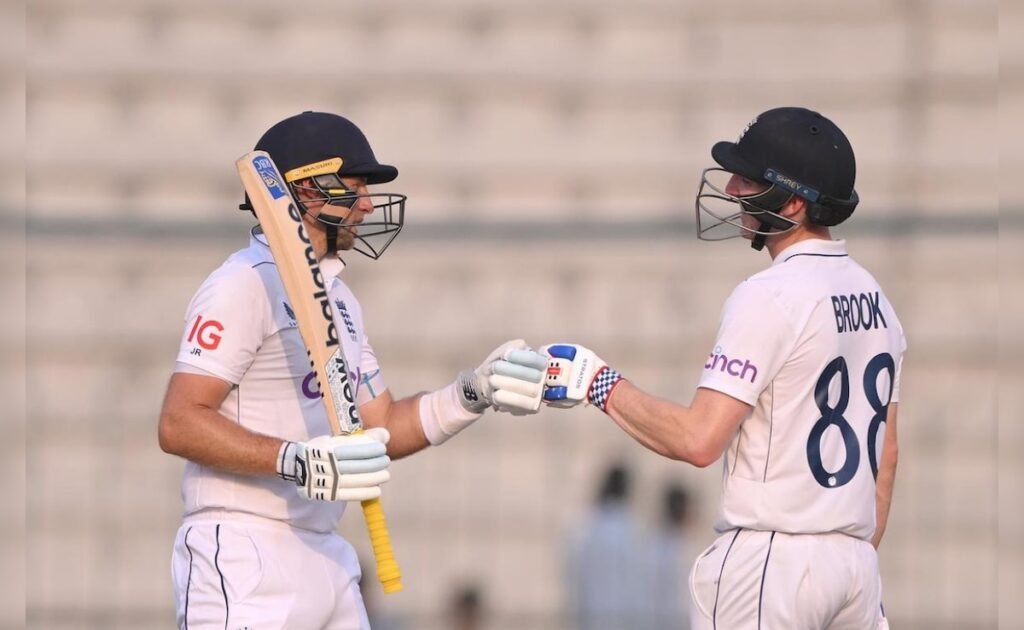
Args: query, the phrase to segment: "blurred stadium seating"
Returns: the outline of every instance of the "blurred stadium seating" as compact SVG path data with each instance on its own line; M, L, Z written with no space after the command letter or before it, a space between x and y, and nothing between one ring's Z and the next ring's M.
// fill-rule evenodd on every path
M1007 349L995 335L999 309L1020 308L1024 292L997 286L998 152L996 6L991 0L802 3L698 2L383 0L367 3L308 0L295 10L267 0L237 3L190 0L35 0L28 9L27 122L28 259L29 475L40 480L28 499L28 614L36 628L162 628L174 625L167 559L179 516L179 461L159 452L154 426L190 295L204 276L247 238L233 163L272 122L307 108L343 112L366 130L380 159L399 165L402 175L390 189L410 195L406 230L380 262L353 261L349 280L361 299L388 382L398 395L442 385L508 336L521 335L536 344L568 338L594 347L640 385L667 397L687 402L716 329L719 306L735 284L767 261L738 243L707 245L693 238L692 198L713 141L735 137L754 113L778 104L801 104L820 109L843 126L857 148L862 205L848 229L853 253L880 277L910 336L901 423L902 460L891 524L882 556L886 603L895 629L991 629L996 622L997 554L1020 558L1024 539L1013 536L997 549L997 510L1019 528L1024 510L997 502L995 449L1024 452L1024 431L997 432L996 351L1024 351L1018 336ZM680 478L699 490L697 548L710 541L719 469L695 470L645 452L592 409L521 419L489 418L443 448L397 463L385 500L407 586L404 594L373 599L408 628L438 629L448 588L471 578L485 583L496 629L562 628L561 544L608 457L626 456L644 479ZM342 528L369 558L360 519L349 516ZM1024 21L1024 10L1006 4L999 20ZM1002 474L1024 475L1019 454ZM1019 85L999 97L1024 102ZM639 497L652 516L657 496ZM1006 619L1024 618L1019 600ZM1024 208L1019 187L1009 201ZM566 318L567 300L581 315Z

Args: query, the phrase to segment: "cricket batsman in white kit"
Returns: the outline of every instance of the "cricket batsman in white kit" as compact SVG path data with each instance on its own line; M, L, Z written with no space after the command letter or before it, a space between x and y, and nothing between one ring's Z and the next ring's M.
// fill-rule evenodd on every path
M829 119L805 108L787 107L764 112L751 123L736 142L717 142L711 153L720 168L705 169L696 200L698 235L708 241L743 234L756 250L768 249L772 266L740 283L724 305L720 327L691 405L685 406L646 394L585 347L560 343L540 348L550 357L545 397L552 406L596 405L642 445L665 456L706 468L724 454L721 503L715 527L721 536L697 559L691 573L692 627L696 630L862 630L888 627L881 609L881 587L876 550L888 517L897 459L896 425L902 360L907 345L899 319L876 280L850 257L844 241L831 238L829 228L849 218L857 205L855 156L846 135Z
M187 460L182 487L184 518L173 547L172 570L178 628L207 629L363 630L370 627L358 586L361 573L353 547L335 532L347 502L378 498L391 460L440 444L476 420L488 407L517 414L534 413L540 407L546 359L518 340L502 344L477 368L464 371L447 387L397 400L392 397L366 333L362 307L340 276L345 266L339 255L355 250L376 260L403 227L405 195L369 192L367 187L395 180L398 169L378 162L364 134L350 120L329 113L305 112L276 123L255 145L275 161L299 210L322 274L365 433L333 436L295 318L267 243L258 226L252 230L249 246L233 254L205 280L189 304L175 370L168 386L159 424L160 448Z

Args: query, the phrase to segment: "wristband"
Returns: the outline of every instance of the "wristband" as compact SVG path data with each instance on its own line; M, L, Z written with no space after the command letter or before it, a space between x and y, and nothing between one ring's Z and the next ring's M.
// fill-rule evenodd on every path
M483 414L467 411L460 401L457 381L441 389L422 395L419 401L419 413L421 425L428 441L433 445L441 444L479 418Z
M601 410L606 412L607 403L613 390L623 378L619 372L605 365L595 377L588 392L588 402L596 406Z
M282 443L278 454L276 467L277 475L282 479L296 484L297 479L295 469L296 450L297 446L295 442L287 441Z

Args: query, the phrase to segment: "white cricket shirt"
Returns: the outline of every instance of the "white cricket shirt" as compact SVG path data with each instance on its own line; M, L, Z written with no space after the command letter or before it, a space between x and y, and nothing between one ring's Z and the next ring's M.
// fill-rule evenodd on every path
M326 414L291 308L264 236L254 230L248 247L235 253L205 280L190 303L178 356L179 370L192 366L233 384L218 412L250 430L292 441L301 441L331 433ZM189 461L185 468L182 490L186 518L203 510L233 511L283 521L300 528L320 532L334 531L346 504L302 499L294 483L277 478L236 474L208 468ZM319 262L333 307L335 322L349 369L351 381L357 388L357 402L364 405L384 390L375 354L365 334L361 307L348 287L338 277L344 265L337 257L328 257ZM376 391L367 386L371 379Z
M804 240L782 251L768 268L738 286L726 302L716 343L708 358L699 386L719 391L753 406L752 414L741 425L725 454L721 503L715 527L719 532L742 528L797 533L840 532L868 540L875 530L875 476L884 438L887 404L898 401L901 364L906 342L900 322L874 277L849 257L844 241Z

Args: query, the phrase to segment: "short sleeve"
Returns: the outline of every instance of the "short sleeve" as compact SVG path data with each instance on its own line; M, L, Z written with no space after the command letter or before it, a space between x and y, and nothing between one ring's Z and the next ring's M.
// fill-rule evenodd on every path
M357 404L361 405L369 402L377 397L387 390L387 386L382 375L378 361L372 346L367 337L364 336L361 352L359 370L360 368L360 381L357 396Z
M903 360L907 347L906 337L903 335L901 329L901 350L899 358L896 364L895 374L893 379L892 390L890 400L891 403L899 403L900 388L902 377Z
M766 288L749 281L740 285L727 300L723 309L721 323L714 347L708 357L698 387L716 390L753 406L762 392L777 374L791 352L797 338L792 325L781 307Z
M267 334L267 329L272 321L266 288L260 275L251 267L240 265L225 265L209 276L196 293L188 307L184 329L176 361L210 373L233 384L238 384L253 361Z

